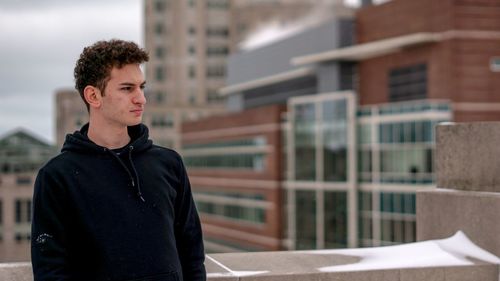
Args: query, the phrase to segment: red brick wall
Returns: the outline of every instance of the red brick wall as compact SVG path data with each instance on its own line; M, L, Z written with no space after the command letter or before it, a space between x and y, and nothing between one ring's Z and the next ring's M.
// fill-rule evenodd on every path
M500 102L500 95L498 91L500 87L500 73L490 71L490 58L500 55L500 39L492 37L488 39L466 38L447 40L431 44L427 44L405 49L399 52L363 61L359 65L359 99L361 105L384 103L388 102L388 74L391 69L426 62L428 73L428 88L427 97L431 99L448 99L454 102ZM393 0L384 4L365 8L359 11L357 19L358 37L361 42L366 42L426 31L431 32L441 32L451 30L493 31L500 32L500 0L442 0L438 1L430 0ZM488 120L487 114L469 113L457 113L464 122L470 116L471 120Z
M496 0L453 0L454 27L455 29L466 30L477 30L500 31L500 1Z
M456 122L468 122L489 121L500 121L500 111L454 111L453 114L453 121Z
M213 238L219 240L226 240L242 246L262 248L268 250L281 250L280 240L282 236L282 215L281 211L282 197L282 192L279 185L281 179L282 161L282 145L280 123L282 113L286 110L286 106L280 105L274 105L247 110L241 112L209 117L198 121L185 123L182 126L182 132L183 144L191 144L240 139L258 136L264 136L268 145L272 147L272 151L268 153L265 169L261 171L245 171L214 169L187 169L197 191L209 191L215 188L219 191L235 191L243 193L255 193L262 194L267 202L271 202L272 208L266 210L266 224L258 226L221 219L210 216L202 216L202 224L207 226L203 234L208 238ZM245 180L264 180L278 184L273 188L253 188L235 183L230 185L216 186L203 182L195 177L208 178L221 181L238 179ZM229 230L236 230L245 233L271 238L278 242L273 245L263 244L245 237L234 237ZM251 132L245 131L245 128L263 125L273 125L277 127L273 130L266 130ZM240 130L242 132L228 135L213 133L223 129L227 132ZM211 231L210 226L228 230L221 233ZM197 133L196 137L190 136L191 133Z
M359 43L363 43L371 41L400 36L418 32L437 32L452 29L453 23L453 17L452 0L393 0L382 4L360 9L356 17L357 38Z
M456 102L500 102L500 72L492 72L490 69L490 59L494 56L500 56L500 39L498 40L452 40L450 43L452 51L452 59L450 69L452 69L453 77L452 83L455 83L455 91L453 94L453 100Z
M377 40L420 32L439 32L449 30L473 30L500 31L500 1L496 0L393 0L386 3L361 9L357 14L356 20L358 42L362 43Z
M389 71L395 68L404 67L422 63L427 63L427 68L428 98L448 98L451 94L453 87L453 83L448 83L453 78L450 69L450 65L449 61L451 56L449 48L444 44L431 44L425 46L408 49L392 54L360 62L359 67L359 101L360 105L387 103L389 102L388 75Z
M230 113L222 115L208 117L198 121L182 123L182 133L199 132L208 131L218 129L256 125L266 124L279 122L281 113L287 108L281 105L273 105L246 110L243 112ZM200 139L199 141L195 140L184 140L185 143L207 142L207 139Z

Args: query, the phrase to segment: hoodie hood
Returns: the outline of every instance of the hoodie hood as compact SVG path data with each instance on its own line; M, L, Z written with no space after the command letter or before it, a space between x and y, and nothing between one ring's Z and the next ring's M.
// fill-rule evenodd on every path
M132 158L132 152L142 152L152 147L152 141L148 139L148 130L146 126L142 124L128 127L128 133L132 141L128 145L128 159L125 161L129 163L129 167L115 152L107 148L97 145L89 139L87 135L89 125L87 122L80 130L66 136L66 140L61 151L63 152L70 151L91 154L108 154L116 159L117 161L129 177L131 186L136 189L137 196L144 202L146 202L142 195L139 177Z
M66 135L66 139L61 151L85 152L86 153L106 153L107 148L98 145L93 142L88 138L87 134L89 127L89 123L87 123L78 131L76 131L72 134ZM131 141L128 146L133 146L134 152L138 152L146 150L152 147L152 142L149 138L148 128L142 124L137 125L128 127L128 131Z

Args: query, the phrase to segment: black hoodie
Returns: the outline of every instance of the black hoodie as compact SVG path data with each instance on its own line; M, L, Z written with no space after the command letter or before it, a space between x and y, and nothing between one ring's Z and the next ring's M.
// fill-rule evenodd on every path
M194 203L188 178L180 156L172 150L154 145L148 138L148 130L143 124L127 128L132 142L118 154L114 151L97 145L86 136L88 123L81 130L67 136L61 153L40 169L35 185L33 202L34 206L32 230L32 261L35 280L117 280L180 281L205 280L204 253L200 223Z

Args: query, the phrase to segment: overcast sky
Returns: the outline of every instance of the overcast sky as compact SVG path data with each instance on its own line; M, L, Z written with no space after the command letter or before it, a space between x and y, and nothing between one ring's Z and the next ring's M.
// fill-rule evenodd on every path
M143 9L141 0L32 0L0 0L0 137L20 126L53 143L55 126L54 93L59 88L73 88L73 69L82 48L98 40L116 38L135 41L143 47L142 26Z

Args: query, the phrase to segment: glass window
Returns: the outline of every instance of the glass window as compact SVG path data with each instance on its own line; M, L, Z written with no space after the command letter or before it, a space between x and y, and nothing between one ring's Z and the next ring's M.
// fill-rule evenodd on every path
M165 78L165 72L163 67L161 66L157 66L156 69L156 81L160 82L164 80Z
M156 94L156 103L161 104L165 102L166 100L166 94L162 91L158 91Z
M324 198L325 202L324 204L325 220L324 224L325 234L324 232L325 240L325 248L343 248L347 247L347 197L346 192L330 192L328 191L324 193Z
M295 204L296 208L296 250L316 249L316 195L315 191L310 191L296 190L296 200Z
M387 193L383 192L380 195L380 203L381 211L384 212L393 212L393 198L391 193Z
M316 120L315 113L316 115L315 105L311 103L307 104L300 104L295 106L295 121L294 125L295 153L295 180L307 180L312 181L316 179L316 131L315 133Z
M196 50L195 46L191 46L193 45L189 46L188 50L189 54L194 55L196 54Z
M389 71L388 76L389 86L388 84L389 92L389 101L399 101L421 99L425 99L427 96L427 64L418 64L410 66L398 68Z
M195 66L191 65L190 67L189 65L189 77L191 78L195 78L196 76L196 70Z
M15 203L15 222L17 223L21 223L22 219L22 207L21 202L20 200L16 200Z
M325 181L343 182L347 181L347 169L348 165L347 152L347 112L346 114L347 107L346 100L336 100L334 101L327 101L322 104L322 127L323 137L324 173L323 177Z
M370 182L371 180L372 164L372 151L369 149L362 149L358 150L358 176L360 181L365 182Z
M384 241L388 242L393 241L393 230L392 232L393 226L393 221L389 219L381 219L381 240Z
M223 219L237 220L261 224L266 222L266 212L265 208L258 206L256 207L248 206L248 201L253 200L256 204L266 200L263 194L246 194L234 192L216 191L203 191L201 192L195 192L194 197L198 211L202 214L209 215L215 215Z
M500 57L493 57L492 59L491 57L490 64L490 69L494 72L500 72Z
M17 186L18 185L31 185L32 182L31 177L27 176L18 176L16 179Z
M18 223L27 223L31 222L31 204L32 204L30 199L18 199L16 200L15 201L15 222Z
M359 125L358 126L358 143L363 144L367 144L371 143L371 136L372 134L371 129L371 125L369 124L361 124Z
M208 66L206 70L206 75L209 77L224 77L226 73L226 71L225 66L221 65L210 65L212 66Z
M155 54L156 58L160 59L164 58L165 54L165 50L164 47L158 46L155 50Z
M155 29L156 34L161 35L164 33L164 24L160 22L158 22L157 24L156 22Z
M404 242L408 243L415 242L416 240L416 222L414 221L407 221L405 222L404 223L404 233L405 239L404 237Z
M161 12L164 11L167 3L162 0L156 0L155 3L155 9L157 12Z

